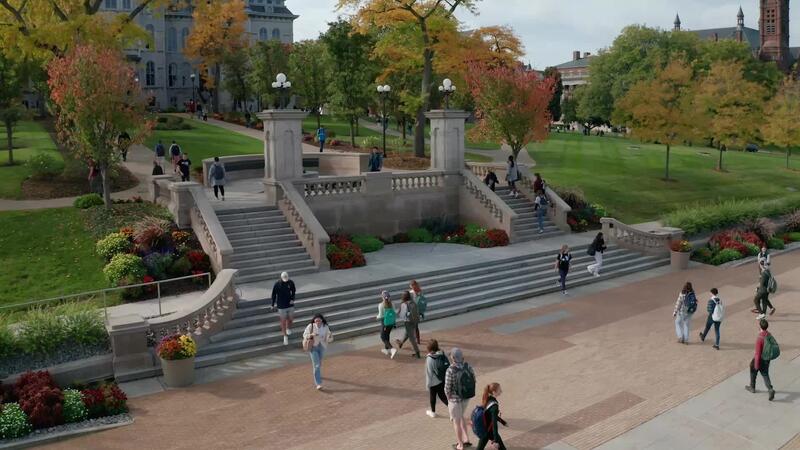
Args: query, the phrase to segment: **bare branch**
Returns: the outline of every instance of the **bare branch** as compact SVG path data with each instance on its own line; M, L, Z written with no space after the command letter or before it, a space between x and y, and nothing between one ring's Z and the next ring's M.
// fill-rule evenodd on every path
M153 0L144 0L140 2L140 3L136 8L131 11L127 18L125 18L125 23L130 22L149 5L152 1Z
M59 7L55 1L56 0L50 0L50 3L53 8L54 13L58 16L59 19L63 21L67 21L69 19L68 18L61 8Z

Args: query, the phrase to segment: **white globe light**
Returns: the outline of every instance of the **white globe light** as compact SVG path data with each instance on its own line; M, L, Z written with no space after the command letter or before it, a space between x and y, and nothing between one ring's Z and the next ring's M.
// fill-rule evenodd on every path
M382 85L378 85L376 88L379 93L383 92L383 87Z
M448 89L452 86L452 82L449 78L445 78L443 81L443 84L444 88Z
M278 73L276 77L277 82L282 83L284 83L286 80L286 75L282 73Z
M284 83L284 87L287 88L291 88L291 82L289 81L287 81Z
M443 86L439 86L438 89L441 93L442 92L444 91L444 87Z
M452 85L450 89L451 91L455 91L456 90L456 86L454 85Z
M384 92L389 92L391 91L391 87L388 85L384 85Z
M272 87L274 88L278 88L280 84L277 82L272 82Z

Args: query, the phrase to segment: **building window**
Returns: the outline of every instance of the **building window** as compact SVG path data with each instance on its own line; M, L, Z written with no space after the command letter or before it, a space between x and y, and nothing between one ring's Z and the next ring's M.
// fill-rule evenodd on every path
M167 29L167 51L173 52L177 50L177 33L175 28L171 27Z
M266 28L261 28L259 31L259 40L262 41L266 41L268 37L268 32Z
M184 27L181 32L181 35L180 48L183 49L185 48L186 44L189 34L189 29L186 27Z
M126 10L130 10L131 8L131 0L122 0L122 9Z
M155 86L155 63L149 60L146 64L145 76L146 86Z
M147 33L150 37L150 39L152 43L153 48L155 48L155 36L154 27L152 24L148 24L145 28ZM150 49L152 44L148 43L147 42L146 48Z
M173 63L171 63L168 67L168 86L170 87L174 87L176 86L177 76L177 64Z
M104 5L105 5L105 9L117 9L117 0L105 0Z
M190 80L191 68L189 64L190 63L183 63L181 67L182 86L185 87L190 84L191 78Z
M280 40L280 30L276 28L277 29L273 29L272 34L272 39L275 40Z

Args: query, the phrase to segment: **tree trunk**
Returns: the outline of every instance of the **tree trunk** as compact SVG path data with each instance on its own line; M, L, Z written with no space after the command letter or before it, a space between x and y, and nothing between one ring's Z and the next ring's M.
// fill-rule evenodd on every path
M722 170L723 172L723 147L725 146L719 145L719 157L717 170L721 172Z
M321 128L321 116L319 108L317 108L316 112L316 116L318 128L317 129Z
M787 154L786 155L786 168L789 169L790 167L790 163L791 149L792 148L788 147L786 149Z
M104 203L106 208L111 208L112 204L110 193L110 181L108 175L108 167L105 163L100 165L100 169L102 182L103 194Z
M669 170L670 150L670 144L666 144L666 161L665 176L665 180L669 180L670 179Z
M425 112L430 108L430 94L432 79L432 62L434 53L430 47L430 39L426 23L423 19L420 23L425 49L423 55L424 64L423 68L421 92L422 99L422 103L417 111L416 118L416 126L414 138L414 154L418 157L425 157L425 122L426 124Z
M215 83L213 92L212 103L213 112L215 113L219 112L219 93L221 92L220 88L221 78L221 68L219 64L214 65L214 77Z
M13 152L13 125L10 121L6 121L5 126L6 126L7 138L8 160L9 165L14 165ZM788 166L788 158L787 160L787 168Z
M356 123L353 117L351 117L350 120L350 138L352 147L355 148L355 123Z
M404 146L406 143L406 119L404 116L401 123L402 133L402 140Z

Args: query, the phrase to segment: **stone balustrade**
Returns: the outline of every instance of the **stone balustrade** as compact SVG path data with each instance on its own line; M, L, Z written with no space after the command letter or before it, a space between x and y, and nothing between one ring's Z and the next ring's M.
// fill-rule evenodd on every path
M211 264L215 272L219 273L224 269L230 267L230 262L234 252L233 247L228 238L211 204L200 186L191 189L192 198L194 205L191 209L191 226L201 245L204 251L209 255Z
M429 170L429 171L410 173L392 173L391 186L393 191L402 191L418 189L433 188L438 188L443 186L444 182L444 171L435 171Z
M463 222L479 223L487 227L503 229L513 241L513 227L517 214L479 178L471 170L463 169L461 176L463 184L459 201L462 205L460 216Z
M606 242L613 243L621 247L652 255L660 255L669 253L669 243L673 240L681 239L684 233L682 230L675 228L669 228L665 227L657 230L649 231L642 231L621 222L613 218L603 217L601 220L602 229Z
M281 197L278 201L278 206L281 210L300 241L313 260L318 270L328 270L330 266L326 253L327 245L330 241L329 236L293 184L286 182L280 182Z
M325 197L352 194L361 192L365 183L365 178L361 176L355 177L328 177L311 180L304 180L296 184L305 198Z

